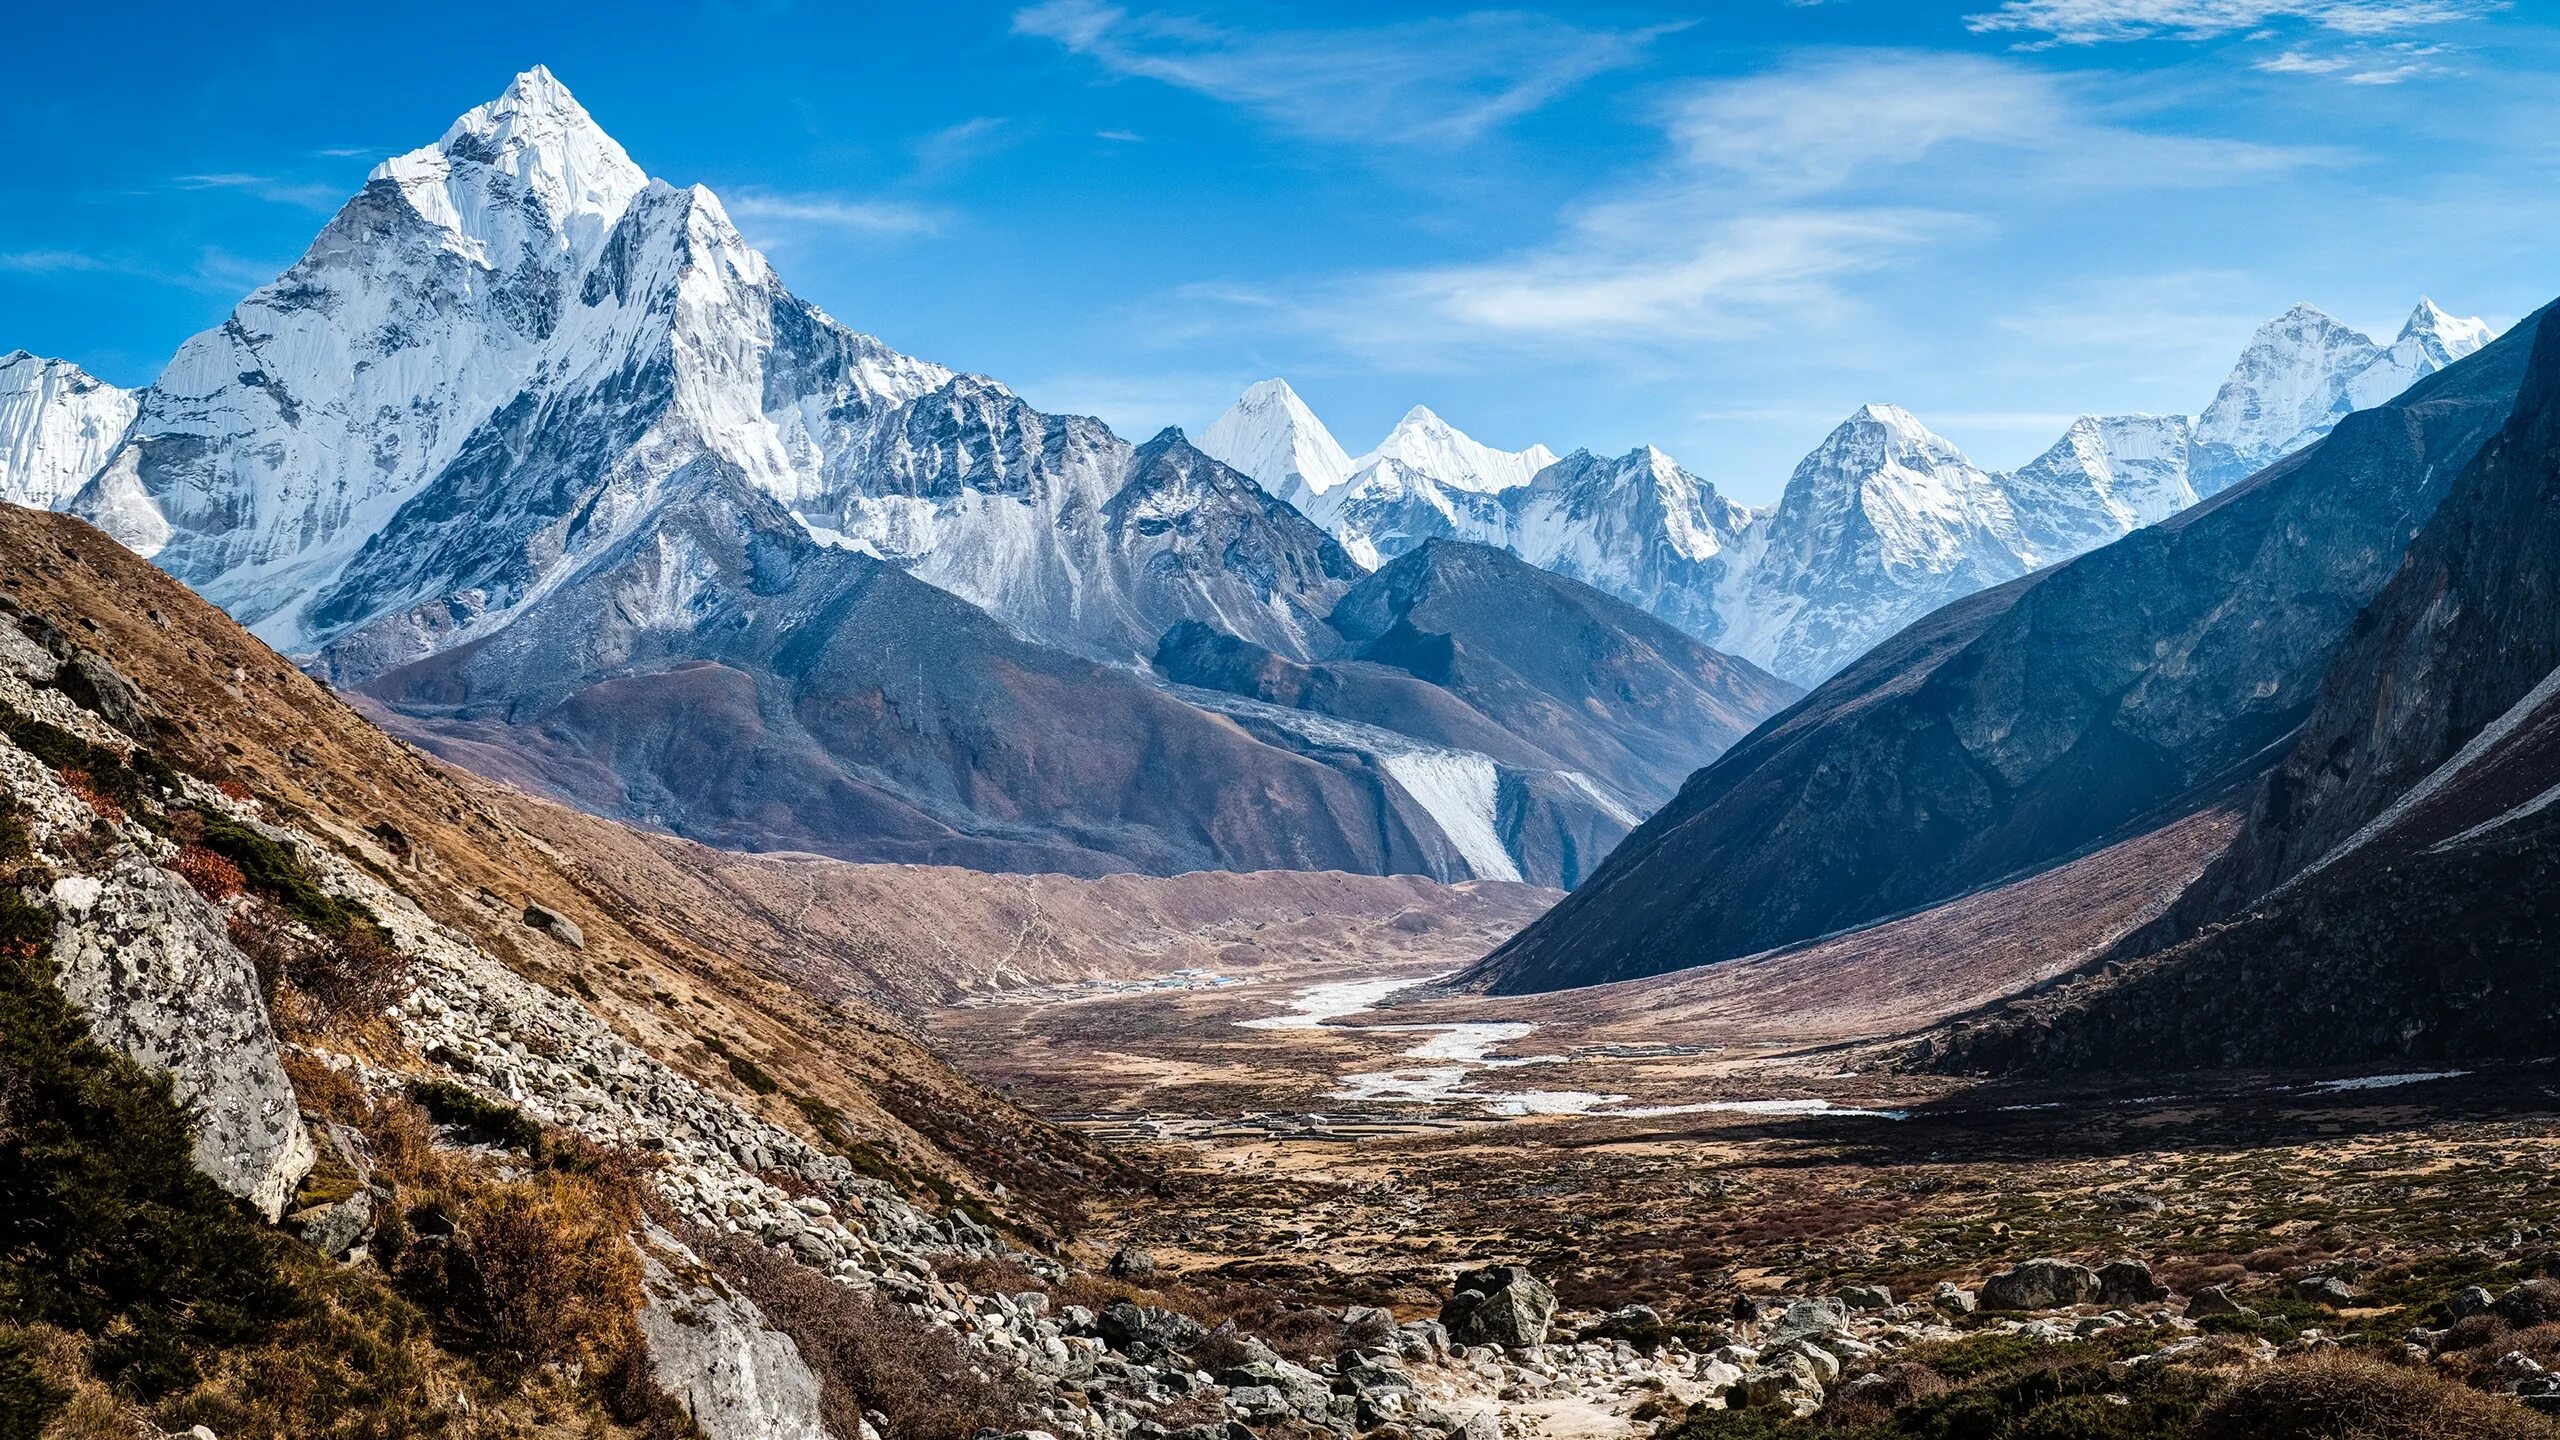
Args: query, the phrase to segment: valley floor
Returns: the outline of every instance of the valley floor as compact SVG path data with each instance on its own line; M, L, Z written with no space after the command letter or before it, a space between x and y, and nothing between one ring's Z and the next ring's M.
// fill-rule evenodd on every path
M1318 1301L1388 1305L1404 1318L1434 1314L1455 1270L1483 1261L1522 1262L1552 1282L1568 1311L1650 1305L1674 1326L1721 1326L1739 1294L1789 1298L1868 1283L1923 1297L1942 1280L1967 1287L2034 1256L2141 1258L2180 1296L2220 1284L2265 1315L2264 1338L2284 1340L2297 1327L2396 1339L2459 1286L2525 1279L2560 1218L2560 1073L2545 1067L2472 1073L2244 1075L2126 1085L2002 1086L1892 1072L1854 1035L1861 1004L1809 1002L1802 957L1716 978L1720 1001L1663 981L1523 1001L1445 994L1433 982L1470 958L1406 944L1391 967L1315 963L998 993L934 1013L929 1028L952 1055L1017 1098L1162 1174L1159 1192L1110 1203L1093 1235L1097 1259L1125 1242L1196 1285L1248 1280ZM1638 1431L1657 1388L1638 1377L1511 1408L1552 1436ZM2290 1286L2311 1275L2352 1275L2359 1298L2341 1311L2296 1303Z

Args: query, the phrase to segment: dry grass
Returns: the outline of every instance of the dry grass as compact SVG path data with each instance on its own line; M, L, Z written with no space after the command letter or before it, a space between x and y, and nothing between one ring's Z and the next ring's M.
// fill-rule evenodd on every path
M2510 1399L2472 1391L2421 1372L2397 1368L2359 1357L2340 1355L2278 1364L2241 1376L2205 1407L2193 1440L2551 1440L2560 1430Z

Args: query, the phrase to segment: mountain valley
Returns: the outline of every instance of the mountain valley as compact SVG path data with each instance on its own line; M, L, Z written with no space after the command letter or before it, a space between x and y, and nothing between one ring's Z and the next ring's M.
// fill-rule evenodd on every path
M1661 450L1501 449L1419 405L1355 456L1285 380L1264 380L1209 426L1131 438L857 332L792 291L711 190L654 179L539 65L425 145L384 158L294 262L132 391L22 350L0 360L0 1440L2410 1440L2560 1437L2560 991L2549 963L2560 727L2560 315L2495 326L2422 303L2389 345L2303 305L2265 323L2197 414L2084 414L2026 465L1989 471L1899 405L1861 405L1755 510ZM1225 31L1115 11L1067 16L1099 54L1113 25L1209 48Z

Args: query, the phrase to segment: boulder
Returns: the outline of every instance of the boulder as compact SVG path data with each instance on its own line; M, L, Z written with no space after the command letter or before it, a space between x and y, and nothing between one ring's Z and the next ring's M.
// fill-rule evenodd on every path
M1889 1309L1895 1305L1896 1301L1889 1288L1881 1286L1849 1286L1839 1291L1839 1297L1850 1309L1859 1311Z
M1798 1301L1788 1305L1765 1340L1770 1345L1780 1345L1792 1339L1829 1334L1846 1329L1849 1307L1841 1298L1825 1297Z
M2310 1276L2295 1281L2291 1287L2292 1297L2299 1301L2335 1308L2342 1308L2353 1303L2358 1293L2354 1286L2341 1278L2333 1276Z
M1975 1292L1958 1286L1951 1282L1940 1282L1931 1293L1930 1304L1940 1312L1951 1315L1967 1315L1976 1313L1980 1305Z
M195 1113L195 1163L225 1190L246 1200L273 1223L316 1160L316 1148L301 1118L253 964L231 942L219 916L183 879L138 859L129 859L103 880L69 876L55 884L57 923L54 956L62 992L87 1016L98 1039L147 1067L171 1073L176 1097Z
M1112 1256L1105 1270L1110 1277L1142 1283L1152 1279L1158 1266L1151 1254L1145 1250L1132 1245L1122 1245Z
M2168 1298L2168 1290L2156 1281L2147 1263L2132 1259L2116 1259L2098 1269L2099 1303L2111 1305L2127 1305L2155 1303Z
M2456 1292L2444 1302L2444 1313L2449 1320L2456 1321L2490 1311L2495 1303L2493 1294L2483 1286L2473 1285Z
M1096 1318L1095 1329L1112 1348L1127 1351L1176 1352L1189 1350L1207 1337L1207 1329L1191 1317L1166 1309L1123 1301L1106 1306Z
M2560 1280L2535 1279L2523 1282L2498 1297L2493 1306L2495 1313L2519 1329L2560 1321Z
M754 1303L722 1286L685 1277L706 1274L697 1257L663 1232L654 1232L642 1250L644 1303L638 1319L656 1381L688 1413L707 1440L830 1440L821 1418L821 1386L791 1338L768 1327Z
M1981 1287L1979 1298L1983 1308L2012 1311L2040 1311L2066 1308L2095 1300L2101 1290L2098 1274L2084 1265L2056 1259L2041 1258L2026 1261L2010 1270L1988 1277Z
M1443 1306L1441 1318L1454 1343L1461 1345L1484 1345L1515 1349L1544 1344L1558 1303L1551 1289L1521 1266L1497 1266L1478 1269L1459 1276L1452 1297Z
M2191 1318L2219 1315L2254 1316L2257 1311L2235 1300L2223 1285L2202 1287L2189 1301L2185 1313Z
M1769 1357L1763 1364L1745 1373L1727 1393L1728 1407L1782 1409L1795 1418L1806 1417L1822 1407L1825 1383L1815 1363L1799 1352L1789 1351Z
M542 905L529 903L523 913L522 922L527 926L546 933L571 949L584 950L585 943L581 929L567 917Z
M153 737L152 707L137 687L98 654L86 649L76 649L60 668L52 683L69 699L133 739L148 741Z
M346 1199L335 1203L309 1207L287 1218L287 1222L302 1239L323 1255L333 1259L345 1257L373 1233L375 1213L374 1196L367 1190L358 1190Z

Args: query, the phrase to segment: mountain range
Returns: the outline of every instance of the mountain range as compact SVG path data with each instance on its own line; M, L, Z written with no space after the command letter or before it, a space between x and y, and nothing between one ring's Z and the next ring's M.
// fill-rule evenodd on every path
M2377 405L2486 343L2494 333L2483 321L2453 317L2424 299L2388 347L2304 304L2262 325L2201 415L2081 416L2049 450L2013 472L1988 473L1902 408L1871 403L1848 418L1799 464L1773 509L1752 511L1650 445L1615 458L1488 448L1417 406L1372 453L1353 460L1285 380L1259 382L1202 434L1201 445L1323 524L1361 564L1373 567L1436 536L1494 545L1595 586L1798 684L1817 684L1893 633L1942 604L2073 556L2171 516L2324 435L2348 412Z
M54 362L9 363L9 499L66 509L99 525L426 746L598 811L734 846L1073 873L1289 868L1573 882L1689 772L1794 696L1792 688L1591 592L1541 642L1572 647L1519 686L1489 682L1504 627L1554 607L1556 579L1520 565L1467 565L1468 587L1395 591L1438 595L1427 632L1394 621L1354 639L1338 612L1376 577L1294 507L1170 430L1134 445L1095 419L1041 413L1000 383L905 356L795 297L705 189L651 180L549 71L535 68L424 147L381 163L295 265L181 348L155 383L126 395ZM1379 680L1393 668L1410 702L1349 722L1157 673L1169 637L1198 626L1282 663ZM1510 484L1549 458L1496 456L1419 416L1379 458Z
M2412 700L2389 689L2358 711L2329 695L2373 674L2353 658L2377 623L2368 606L2394 580L2410 538L2517 409L2541 325L2540 316L2378 407L2348 414L2325 437L2199 505L2095 551L1946 605L1867 654L1693 778L1575 894L1473 970L1472 981L1500 991L1543 990L1658 973L1801 943L1995 886L2216 806L2240 805L2262 785L2260 830L2302 830L2301 797L2333 766L2344 772L2367 722ZM2244 892L2262 890L2286 865L2259 861ZM2334 732L2314 742L2323 705L2335 710ZM2245 842L2217 871L2238 867L2257 842ZM2354 827L2342 821L2314 828L2330 838ZM2274 770L2295 744L2313 748Z

